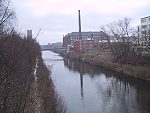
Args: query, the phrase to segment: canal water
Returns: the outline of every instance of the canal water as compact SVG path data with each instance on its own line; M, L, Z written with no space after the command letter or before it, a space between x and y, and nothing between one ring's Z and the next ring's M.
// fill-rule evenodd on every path
M150 113L150 84L144 81L139 80L129 77L124 76L126 75L119 74L105 69L75 60L67 59L68 58L63 58L57 54L49 51L43 51L42 53L44 61L48 68L52 71L52 75L51 75L55 85L56 89L62 97L67 107L68 113Z

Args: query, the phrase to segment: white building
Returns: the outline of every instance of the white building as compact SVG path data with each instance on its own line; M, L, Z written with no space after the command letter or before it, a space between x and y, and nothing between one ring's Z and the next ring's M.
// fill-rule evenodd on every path
M141 32L142 34L150 32L150 16L142 18L141 19Z
M142 54L144 56L150 56L150 16L145 17L141 18L141 22L139 26L138 27L138 41L137 41L139 45L137 49L137 52Z
M148 17L141 18L141 24L142 25L138 26L138 34L139 40L139 44L143 44L143 45L150 41L150 16L146 16Z

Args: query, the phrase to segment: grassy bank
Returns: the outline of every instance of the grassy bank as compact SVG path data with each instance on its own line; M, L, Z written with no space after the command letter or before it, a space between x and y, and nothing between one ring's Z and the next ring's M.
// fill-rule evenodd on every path
M133 57L132 59L130 58L128 59L128 63L121 63L114 61L114 58L112 53L109 48L105 49L103 49L96 47L97 48L92 48L92 49L87 51L87 52L82 54L79 56L76 54L72 53L65 55L68 57L76 59L81 60L84 62L85 62L99 66L103 67L107 69L111 70L128 75L129 76L136 77L136 78L148 81L150 81L150 66L147 61L147 60L143 59L145 58L140 57L136 58L135 56L131 56ZM141 59L143 60L140 60Z

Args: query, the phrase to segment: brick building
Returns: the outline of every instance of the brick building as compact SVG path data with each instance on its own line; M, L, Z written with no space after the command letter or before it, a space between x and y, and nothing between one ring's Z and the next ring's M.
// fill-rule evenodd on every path
M95 43L94 44L94 40L77 40L79 41L75 41L73 45L74 49L73 49L75 53L84 52L88 49L92 48L93 47Z
M67 46L71 45L71 40L70 36L67 36L63 37L63 47L69 47Z
M106 40L107 40L107 36L104 32L100 31L91 31L87 32L81 32L82 38L82 40L92 40L96 43L98 44L98 43L103 41ZM71 32L73 33L69 33L63 37L63 46L66 47L69 45L73 46L74 42L81 40L79 38L79 32Z

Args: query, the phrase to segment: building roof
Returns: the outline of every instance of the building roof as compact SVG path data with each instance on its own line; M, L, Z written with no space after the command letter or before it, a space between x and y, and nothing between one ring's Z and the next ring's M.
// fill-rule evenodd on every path
M81 32L82 35L97 35L106 34L102 31L89 31L85 32ZM79 32L73 32L69 33L66 35L65 36L80 35L79 34Z
M140 19L149 18L150 16L147 16Z

